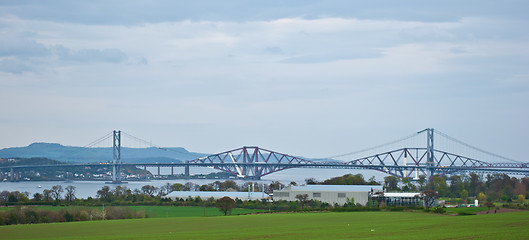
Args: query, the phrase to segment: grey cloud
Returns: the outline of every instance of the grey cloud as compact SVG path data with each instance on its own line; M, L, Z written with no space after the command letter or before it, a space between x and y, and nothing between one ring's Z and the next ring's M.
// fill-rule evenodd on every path
M56 46L52 48L54 53L62 60L66 61L79 62L99 62L118 63L126 61L128 57L125 53L120 50L116 49L105 49L101 50L95 49L83 49L76 51L66 48L62 46Z
M280 55L284 54L284 51L279 47L269 47L264 50L264 51L269 54L276 54Z
M3 60L0 60L0 72L4 72L18 74L25 72L32 72L36 71L36 68L24 61L22 61L18 59L7 59Z
M13 56L24 57L45 56L50 54L50 52L43 44L39 43L32 39L28 39L28 38L15 33L5 34L0 38L0 56Z
M374 50L371 51L367 50L368 51L363 51L344 53L336 53L314 54L302 56L291 57L283 60L280 62L287 63L306 64L331 62L335 61L351 59L358 59L375 58L383 55L378 51Z
M415 42L413 41L443 41L452 40L457 37L450 31L436 27L428 26L422 26L424 27L419 27L404 29L399 32L399 37L403 40Z

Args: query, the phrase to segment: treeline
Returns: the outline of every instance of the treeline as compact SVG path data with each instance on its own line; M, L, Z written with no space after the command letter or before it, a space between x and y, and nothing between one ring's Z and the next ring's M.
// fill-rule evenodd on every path
M457 175L445 176L435 175L428 179L422 174L417 181L412 181L408 178L399 179L393 176L388 176L384 178L384 186L387 192L396 192L400 191L409 192L415 192L427 190L433 190L437 192L441 198L458 198L467 203L470 199L478 199L482 202L517 202L524 203L525 199L529 198L529 177L518 178L509 176L505 174L494 174L480 175L475 173L471 173L467 175Z
M358 174L354 175L350 174L345 175L325 180L323 182L319 182L313 178L309 178L305 180L306 184L330 185L380 185L380 183L376 181L375 176L371 177L368 181L365 180L362 174Z
M33 207L22 207L18 206L10 210L4 211L0 211L0 225L32 224L39 223L65 222L80 221L104 220L121 219L144 218L147 217L144 210L134 211L127 207L118 207L114 206L100 209L90 208L71 208L58 210L53 210L37 209Z
M254 182L249 182L239 185L234 181L230 180L224 181L216 181L210 184L198 185L191 182L183 184L178 183L170 184L168 183L160 187L156 187L151 185L145 185L138 189L130 189L125 186L119 185L112 189L108 186L104 186L96 192L95 198L79 199L75 196L76 192L76 186L70 186L64 187L61 185L56 185L49 189L45 189L40 193L36 193L31 196L28 192L12 191L14 192L4 191L0 192L0 204L5 205L69 205L92 206L101 205L105 203L113 205L166 205L172 201L164 196L174 191L250 191L271 193L284 187L282 183L275 181L268 184L261 184ZM179 204L188 206L193 204L194 200L190 201L183 201Z
M305 180L306 184L333 185L379 185L383 184L383 187L386 192L422 192L426 190L434 190L443 198L458 198L466 202L471 199L480 199L480 202L509 202L524 201L529 198L529 177L518 178L503 174L492 174L482 175L474 173L466 175L455 175L447 176L435 175L428 179L425 175L420 175L418 179L400 178L393 176L385 176L383 183L375 181L374 177L366 181L360 173L355 175L349 174L329 179L322 182L318 182L313 178L309 178Z

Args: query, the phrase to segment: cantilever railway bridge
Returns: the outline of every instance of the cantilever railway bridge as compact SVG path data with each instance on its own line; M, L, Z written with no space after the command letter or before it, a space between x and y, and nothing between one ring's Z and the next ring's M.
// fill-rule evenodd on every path
M115 131L111 134L113 141L113 176L112 180L117 183L121 182L120 175L122 166L147 167L158 167L158 176L160 167L185 167L185 174L189 176L189 167L208 167L232 174L241 178L258 179L266 175L286 169L299 168L353 169L362 169L375 170L399 177L417 178L418 174L429 176L436 174L459 174L467 172L492 173L502 173L514 175L529 175L529 163L520 162L482 150L452 138L445 134L429 128L416 133L421 134L426 133L426 147L401 147L388 151L384 151L347 161L342 161L331 158L315 160L298 157L269 150L255 146L247 146L179 163L127 163L121 161L121 131ZM490 162L443 150L439 150L434 147L434 133L484 153L501 162ZM1 168L9 168L11 172L20 171L27 169L54 167L91 166L101 166L100 163L81 164L43 165L10 166ZM335 156L342 157L349 154Z

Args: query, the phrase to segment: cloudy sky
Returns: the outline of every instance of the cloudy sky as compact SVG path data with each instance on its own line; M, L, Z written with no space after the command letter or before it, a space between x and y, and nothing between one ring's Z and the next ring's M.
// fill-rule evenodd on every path
M124 131L162 146L176 146L199 152L214 153L246 145L255 145L281 152L309 157L321 157L340 154L380 144L431 127L476 146L518 160L527 161L529 106L529 4L525 1L358 1L302 0L298 1L13 1L0 1L0 148L29 145L33 142L56 142L66 145L83 146L115 129Z

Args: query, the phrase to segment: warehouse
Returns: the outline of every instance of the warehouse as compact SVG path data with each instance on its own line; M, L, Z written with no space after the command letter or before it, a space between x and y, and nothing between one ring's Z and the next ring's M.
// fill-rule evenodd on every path
M378 200L379 202L383 202L388 206L424 206L423 198L421 197L421 193L415 192L417 193L408 192L410 193L382 193L380 192L373 195L372 196L372 200ZM437 200L434 205L437 206Z
M289 201L294 201L298 200L295 196L307 194L307 200L316 200L332 204L343 205L349 201L354 200L355 204L367 205L370 195L374 193L383 191L383 186L379 185L317 185L295 186L290 185L281 190L274 191L273 196L274 201L284 200Z

